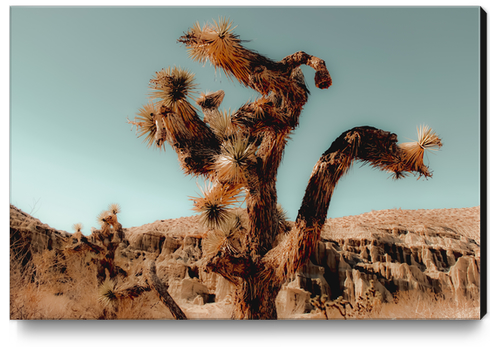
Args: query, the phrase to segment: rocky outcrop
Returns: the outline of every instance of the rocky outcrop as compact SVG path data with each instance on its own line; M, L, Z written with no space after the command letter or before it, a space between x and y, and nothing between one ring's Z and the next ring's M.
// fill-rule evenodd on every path
M308 312L313 308L309 302L310 298L326 294L332 299L341 296L354 303L367 291L371 283L384 301L391 302L395 292L413 290L461 298L479 298L480 256L479 233L479 207L470 209L403 211L399 210L379 211L359 216L328 220L322 234L322 238L308 263L291 283L284 285L278 297L278 311L280 316ZM168 221L158 221L149 225L128 230L129 238L137 240L149 240L145 243L140 242L138 247L150 251L155 250L156 238L162 246L157 259L157 267L160 275L170 282L175 294L191 302L206 303L230 300L234 287L220 276L204 272L199 261L202 253L201 236L205 231L197 225L194 216L173 221L179 225L173 229ZM202 283L201 293L196 292L196 283ZM465 228L457 224L460 220L464 220ZM375 222L369 219L376 216Z
M277 309L280 318L310 312L313 308L309 300L316 296L326 295L333 300L340 296L354 304L366 292L372 283L382 301L391 302L396 291L414 290L424 293L435 293L458 299L480 299L480 240L479 236L480 208L469 209L404 211L400 210L379 211L357 216L327 220L321 239L307 264L290 283L284 284L277 298ZM205 230L200 226L196 217L186 217L178 219L157 221L140 227L123 229L127 242L117 247L114 260L123 271L141 276L147 269L150 262L155 260L157 276L169 285L169 292L182 308L201 307L196 317L205 318L206 312L214 318L227 318L235 287L221 276L204 271L202 256L202 243ZM11 205L11 242L27 241L32 252L48 249L60 248L72 239L71 234L53 229Z
M413 290L444 295L459 299L478 299L480 282L479 207L471 209L459 209L460 218L450 217L456 210L435 210L440 214L434 219L434 210L426 211L397 211L390 210L385 213L395 215L383 220L378 216L379 225L363 222L362 215L343 223L333 220L328 222L322 233L322 239L313 255L310 262L298 275L302 287L314 296L327 293L331 299L341 296L354 303L366 292L371 280L384 301L391 301L395 292ZM466 228L462 231L455 227L453 221L465 220ZM382 215L380 211L372 213Z
M10 243L12 251L12 255L22 260L24 266L32 257L33 253L45 250L59 249L63 248L67 241L69 240L70 234L64 231L57 230L24 212L11 204L10 207Z

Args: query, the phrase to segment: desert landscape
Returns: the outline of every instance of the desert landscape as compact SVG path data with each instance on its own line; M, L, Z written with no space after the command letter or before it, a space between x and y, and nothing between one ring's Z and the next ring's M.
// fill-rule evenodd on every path
M395 209L371 212L357 216L327 219L319 241L307 264L282 286L276 300L278 319L480 319L480 207L458 209L406 210ZM233 307L234 285L222 276L206 270L206 230L199 222L199 216L157 221L137 227L122 228L123 233L113 239L113 273L106 264L111 247L95 236L102 230L94 230L88 238L78 231L72 233L54 229L12 205L10 209L10 318L15 320L48 319L175 319L151 283L150 267L154 261L157 276L188 319L230 319ZM247 215L241 210L235 210L242 219Z
M13 139L12 196L10 202L10 317L14 320L82 319L93 320L218 320L272 320L479 319L486 309L484 300L480 311L480 182L480 84L476 57L480 53L478 8L433 10L325 9L285 10L295 21L277 21L277 30L269 30L272 12L253 9L248 16L242 11L198 9L192 11L136 9L50 12L19 9L16 59L25 63L16 70ZM79 116L56 111L57 122L24 113L24 73L40 27L56 18L86 28L84 18L100 17L103 27L84 37L92 56L113 58L93 62L93 67L104 67L81 89L94 93L67 105L89 105ZM58 95L51 92L41 100L63 99L66 72L57 67L68 60L70 72L75 65L64 49L55 67L60 81L40 90L59 90ZM117 35L124 43L108 49L105 40L96 45L92 39L107 31L118 33L105 19L112 17L123 30ZM95 100L107 94L93 88L110 81L128 90L97 106ZM113 68L128 52L115 53L130 37L142 45L128 64ZM154 39L135 30L156 22L165 24ZM59 25L52 25L45 37L55 37L63 48L67 40L59 36ZM111 69L134 74L130 79L111 78ZM59 55L41 45L38 51L46 53L46 64ZM154 16L158 11L158 18L127 27L142 15ZM41 168L49 162L57 164L56 177ZM40 197L47 201L41 216L34 218ZM256 17L262 15L267 25L257 31ZM51 16L40 25L31 24L40 15ZM446 73L456 65L469 68L450 75ZM117 200L99 213L106 199ZM199 193L186 187L195 179ZM453 80L459 80L460 90L454 94ZM57 129L55 137L41 130ZM48 118L54 114L52 109L43 109ZM99 226L83 231L96 220ZM40 145L24 142L33 139L40 140ZM32 197L32 212L25 212ZM79 73L86 78L92 68ZM45 80L56 81L51 73ZM416 128L416 137L407 131Z

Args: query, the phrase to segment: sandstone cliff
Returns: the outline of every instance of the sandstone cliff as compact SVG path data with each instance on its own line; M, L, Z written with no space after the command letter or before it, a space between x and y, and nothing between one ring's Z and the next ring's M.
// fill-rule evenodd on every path
M362 215L327 220L321 240L307 265L297 275L293 281L283 286L277 300L279 318L304 318L313 308L310 299L316 296L326 295L332 300L340 296L355 304L372 285L383 302L393 302L395 293L413 290L428 294L435 293L458 300L480 300L480 207L463 209L431 210L399 210L375 211ZM202 259L202 239L205 232L195 216L169 220L162 220L141 226L124 229L125 241L116 250L115 259L121 274L133 273L138 276L145 272L152 260L156 262L158 276L169 285L169 292L190 318L226 318L230 317L233 286L221 276L204 271ZM75 246L80 244L80 240L66 232L53 229L11 205L11 243L16 244L29 244L24 253Z

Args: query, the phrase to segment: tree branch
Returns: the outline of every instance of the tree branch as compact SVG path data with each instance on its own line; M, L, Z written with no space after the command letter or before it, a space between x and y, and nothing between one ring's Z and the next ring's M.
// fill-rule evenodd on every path
M421 176L430 177L431 175L426 165L415 165L403 148L397 146L397 135L371 127L364 127L356 127L341 134L323 154L313 169L302 203L297 216L295 226L289 233L283 242L269 252L263 259L266 266L265 275L271 276L271 271L275 272L277 279L282 280L291 276L303 266L309 258L318 240L326 218L328 209L334 189L339 180L350 168L354 160L359 160L384 171L392 172L395 178L402 178L409 172L416 173Z
M152 286L157 292L164 305L168 307L171 313L175 319L180 320L186 320L187 318L183 311L182 311L178 305L173 299L168 292L168 286L161 281L158 277L156 273L156 266L154 261L152 261L149 268L150 275L152 282Z
M306 65L312 67L316 71L315 76L315 86L321 89L325 89L330 87L332 83L332 80L328 71L324 60L308 54L302 51L300 51L295 53L284 58L279 63L287 65L289 69L295 68L301 65Z
M236 285L238 285L239 281L238 278L247 278L253 271L254 266L252 261L249 257L242 254L236 255L231 254L228 252L221 250L206 264L206 269L213 272L217 273L221 275L226 279Z

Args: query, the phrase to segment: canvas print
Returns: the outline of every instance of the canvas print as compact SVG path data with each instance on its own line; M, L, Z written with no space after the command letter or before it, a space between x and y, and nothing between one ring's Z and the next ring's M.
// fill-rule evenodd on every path
M481 28L485 15L479 7L11 7L10 204L10 320L90 319L267 320L479 319L481 315L481 197Z

